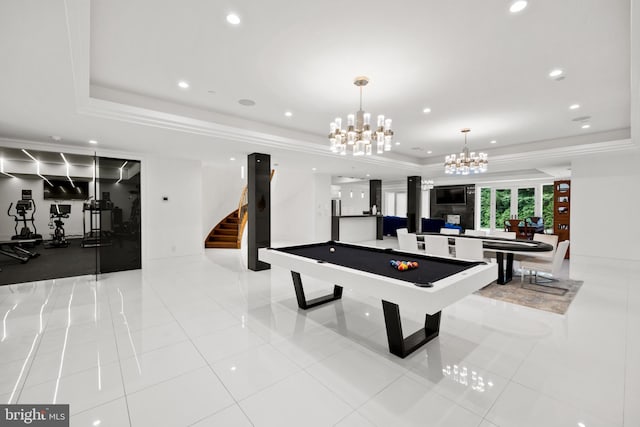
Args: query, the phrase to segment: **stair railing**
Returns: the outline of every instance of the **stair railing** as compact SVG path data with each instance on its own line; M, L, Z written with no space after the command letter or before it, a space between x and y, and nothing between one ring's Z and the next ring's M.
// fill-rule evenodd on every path
M237 210L238 214L239 223L237 241L239 247L248 217L248 186L245 186L242 190ZM270 182L275 174L275 169L272 169L270 175Z
M247 215L247 208L248 202L247 198L248 192L248 188L249 187L245 186L242 191L238 205L238 210L237 208L238 215L238 219L241 220L246 213Z

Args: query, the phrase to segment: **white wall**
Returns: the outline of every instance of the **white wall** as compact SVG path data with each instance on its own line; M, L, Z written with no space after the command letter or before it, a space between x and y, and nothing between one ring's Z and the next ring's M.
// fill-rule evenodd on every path
M314 230L315 232L312 241L326 241L330 239L331 235L331 176L327 174L314 174Z
M202 229L203 233L202 238L203 243L210 230L230 213L237 209L241 193L247 183L246 178L246 158L240 158L235 161L231 161L227 164L217 165L204 165L202 169ZM244 178L241 178L241 167L245 166L245 171Z
M6 240L11 238L15 233L14 227L15 223L14 218L7 216L7 210L12 202L11 214L15 214L15 206L17 201L21 199L22 189L28 189L32 190L32 196L37 208L34 218L38 234L41 234L45 240L50 239L53 230L49 228L49 213L50 205L56 202L53 200L44 200L43 181L40 177L29 178L25 177L17 177L15 178L3 177L0 180L0 240ZM71 214L69 219L63 219L66 235L70 237L75 236L82 236L82 207L83 201L70 201L60 201L61 204L71 204ZM23 226L22 221L18 226L18 233ZM27 211L27 218L30 218L32 211ZM93 188L90 184L90 194L93 194ZM29 228L33 231L30 221L28 224Z
M150 157L142 160L142 193L141 200L142 204L144 249L143 256L145 260L169 257L203 254L202 207L202 163L198 161ZM168 197L168 201L163 201L164 196Z
M330 239L331 213L331 177L326 174L317 174L310 171L303 171L281 166L277 168L271 184L271 242L304 243L319 241L325 241Z
M640 182L640 153L636 150L617 153L598 154L577 159L572 162L571 211L570 237L571 243L571 276L579 278L582 272L582 268L592 262L607 262L615 259L640 261L640 230L635 221L640 212L640 200L638 189Z
M407 194L408 193L405 192L401 193L396 193L396 216L401 217L407 217Z
M340 201L341 199L341 215L362 215L362 212L370 210L369 199L369 182L365 182L340 184L339 186L341 194ZM333 197L338 198L334 191ZM364 198L362 196L364 192Z

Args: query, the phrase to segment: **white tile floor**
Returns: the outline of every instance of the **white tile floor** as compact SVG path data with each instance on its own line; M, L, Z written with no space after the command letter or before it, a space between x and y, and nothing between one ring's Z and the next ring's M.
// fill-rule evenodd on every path
M334 426L575 427L640 427L640 288L637 283L640 264L618 262L615 269L593 262L583 286L565 317L472 295L443 311L441 336L404 360L388 354L380 301L355 294L346 287L343 300L305 312L298 311L289 272L278 268L257 273L247 271L240 251L209 250L205 257L189 257L151 262L144 270L104 275L98 282L86 277L0 287L0 398L7 403L71 403L71 426ZM308 296L331 289L332 285L303 277ZM407 329L417 329L423 320L423 313L401 312Z

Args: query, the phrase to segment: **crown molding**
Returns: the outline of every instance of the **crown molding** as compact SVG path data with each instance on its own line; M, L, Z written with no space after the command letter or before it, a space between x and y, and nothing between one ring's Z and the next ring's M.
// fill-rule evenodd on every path
M609 152L615 152L638 149L630 138L625 139L594 143L550 148L498 155L492 155L489 159L489 168L493 165L511 165L515 163L527 163L531 168L531 164L538 160L561 159L570 162L573 157ZM444 170L443 163L439 162L425 165L423 169L424 172L430 172Z
M90 2L83 0L64 0L76 103L76 109L79 114L181 132L202 135L226 142L235 141L273 149L304 153L314 156L339 157L328 150L328 144L323 144L318 136L296 132L238 118L226 118L219 114L215 114L220 120L216 122L165 112L92 96L92 88L90 78ZM543 141L539 141L506 147L502 151L518 150L516 153L490 154L490 166L553 159L569 159L575 156L607 152L628 150L637 146L629 139L630 128ZM408 174L417 173L432 175L443 168L443 161L433 162L435 158L417 158L393 153L384 157L374 156L364 156L350 159L373 166L403 168ZM632 96L632 101L637 100L639 96ZM50 146L41 148L50 151ZM558 148L558 144L569 144ZM221 122L234 123L230 125Z

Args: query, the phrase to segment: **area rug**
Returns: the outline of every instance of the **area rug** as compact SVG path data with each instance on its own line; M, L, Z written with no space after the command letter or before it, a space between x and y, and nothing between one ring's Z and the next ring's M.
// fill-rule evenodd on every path
M582 285L584 281L568 280L562 280L547 284L554 287L536 285L528 283L526 277L524 282L520 282L519 277L514 277L514 280L505 285L499 285L495 282L475 292L477 294L485 297L517 304L528 307L560 314L565 314L569 306Z

